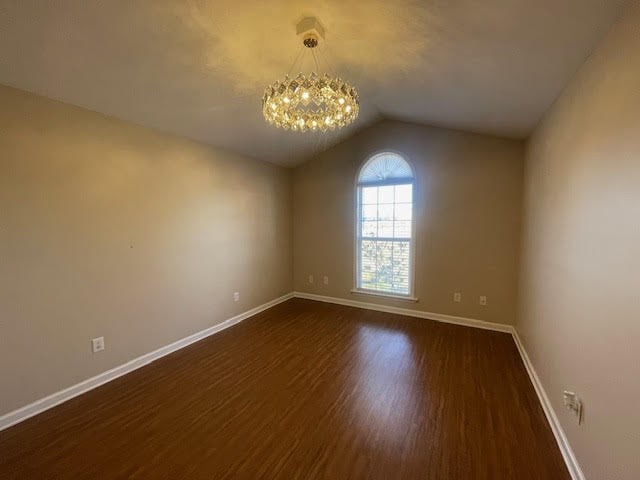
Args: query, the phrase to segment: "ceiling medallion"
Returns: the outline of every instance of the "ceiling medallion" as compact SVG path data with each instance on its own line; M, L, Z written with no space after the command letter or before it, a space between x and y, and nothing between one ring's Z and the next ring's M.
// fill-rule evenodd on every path
M298 34L302 33L304 46L303 51L310 50L317 70L309 74L300 73L292 79L287 75L282 79L267 87L262 100L262 111L266 121L280 128L300 132L333 130L350 125L359 115L359 102L358 95L354 87L339 77L332 76L327 73L320 75L316 48L324 32L318 21L313 16L302 20L298 25Z

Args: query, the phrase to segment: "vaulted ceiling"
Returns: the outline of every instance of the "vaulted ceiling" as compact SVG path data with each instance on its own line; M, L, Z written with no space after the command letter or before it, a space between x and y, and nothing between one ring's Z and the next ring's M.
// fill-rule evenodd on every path
M294 165L382 116L510 137L526 137L622 10L626 0L318 0L314 3L289 0L56 0L4 0L0 6L0 83L283 165ZM361 96L361 116L353 126L343 132L320 134L280 131L262 120L260 102L264 87L288 72L301 49L294 25L304 16L316 15L326 27L326 42L319 48L331 69L357 86Z

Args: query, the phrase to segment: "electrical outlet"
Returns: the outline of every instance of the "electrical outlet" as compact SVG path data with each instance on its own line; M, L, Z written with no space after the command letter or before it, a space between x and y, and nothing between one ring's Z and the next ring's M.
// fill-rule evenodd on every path
M234 302L238 302L240 299L240 293L238 292L234 292L233 296Z
M486 306L487 304L487 296L480 296L479 299L479 304L483 306Z
M308 278L308 282L309 284L313 284L314 282L314 277L313 275L309 275Z
M460 303L461 301L461 293L459 292L455 292L453 296L453 301L457 303Z
M105 350L105 346L104 337L98 337L91 340L92 344L92 352L94 353Z
M567 391L563 391L563 398L564 404L577 418L578 425L580 425L582 421L582 402L575 392Z
M329 278L328 276L324 276L323 281L324 285L328 285L329 283Z

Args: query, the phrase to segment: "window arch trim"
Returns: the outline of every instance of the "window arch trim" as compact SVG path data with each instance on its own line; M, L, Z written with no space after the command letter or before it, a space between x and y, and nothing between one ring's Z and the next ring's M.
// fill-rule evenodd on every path
M415 181L415 171L413 165L407 159L405 155L399 152L391 150L384 150L371 154L363 163L359 169L356 179L357 185L386 185L407 183ZM389 161L375 172L365 172L369 167L377 162L384 161L385 157L392 159L397 159L395 162ZM370 178L362 178L366 174ZM376 174L379 178L373 178Z

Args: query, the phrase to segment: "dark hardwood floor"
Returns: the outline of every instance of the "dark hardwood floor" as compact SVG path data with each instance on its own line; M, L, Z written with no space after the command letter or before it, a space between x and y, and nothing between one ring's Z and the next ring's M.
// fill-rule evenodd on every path
M318 479L549 480L570 478L511 336L506 334L439 323L426 320L309 301L296 298L13 427L0 433L0 479Z

